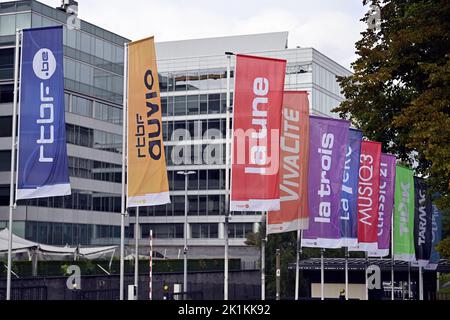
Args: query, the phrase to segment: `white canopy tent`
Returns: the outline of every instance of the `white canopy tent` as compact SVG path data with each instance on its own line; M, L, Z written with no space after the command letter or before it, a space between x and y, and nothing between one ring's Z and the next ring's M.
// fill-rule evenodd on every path
M28 252L31 258L31 253L36 253L42 256L72 256L75 260L80 257L85 258L90 260L97 259L107 254L111 254L111 259L114 254L118 246L96 247L88 247L84 248L78 247L61 247L45 245L26 240L13 234L12 248L12 252L17 254L20 253L24 253ZM8 229L3 229L0 233L0 256L8 253Z

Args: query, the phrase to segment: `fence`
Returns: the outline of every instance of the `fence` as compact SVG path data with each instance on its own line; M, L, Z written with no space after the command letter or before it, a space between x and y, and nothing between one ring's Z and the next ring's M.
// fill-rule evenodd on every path
M66 289L64 292L64 300L119 300L120 296L118 290L105 289L95 290L70 290Z
M38 286L36 287L17 287L11 289L11 299L14 300L37 300L35 301L47 300L48 295L47 294L47 286ZM0 288L0 301L5 300L6 298L6 288Z
M106 276L82 276L78 290L71 290L67 288L67 277L39 277L12 279L12 290L11 299L16 300L119 300L119 276L115 275ZM210 272L192 272L188 274L188 286L187 299L196 300L223 300L223 272ZM259 281L260 274L258 270L248 270L244 271L230 271L229 295L230 299L247 300L260 299L260 285L256 285ZM163 287L164 283L168 284L172 295L174 284L181 284L183 280L183 273L155 273L153 277L153 299L162 300L164 294ZM138 292L139 300L148 300L148 275L141 274L139 278L139 285ZM133 284L134 278L132 274L126 274L125 279L124 296L128 297L128 285ZM6 298L6 281L0 281L0 301Z

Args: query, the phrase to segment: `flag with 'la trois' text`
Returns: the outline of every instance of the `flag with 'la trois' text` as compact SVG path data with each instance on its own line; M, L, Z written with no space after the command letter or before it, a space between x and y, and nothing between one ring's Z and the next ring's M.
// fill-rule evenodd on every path
M332 248L338 248L341 246L340 219L339 219L343 177L346 155L346 151L350 124L348 121L312 116L310 118L310 140L308 190L308 197L310 220L308 229L303 232L302 246L307 247Z

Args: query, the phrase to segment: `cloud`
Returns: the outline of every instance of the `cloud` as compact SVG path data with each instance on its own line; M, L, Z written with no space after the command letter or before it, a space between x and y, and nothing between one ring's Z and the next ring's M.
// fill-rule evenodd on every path
M299 23L295 29L291 33L291 46L299 45L303 47L313 47L320 51L324 54L337 61L348 69L350 64L355 58L355 44L360 38L360 33L365 27L363 24L354 22L352 17L348 14L340 12L323 12L312 17L306 21Z
M281 31L289 31L289 47L313 47L348 68L355 57L355 43L360 37L360 33L365 27L359 20L366 10L359 1L319 0L315 1L297 0L231 0L224 1L196 0L185 1L179 0L108 0L79 0L79 14L81 18L109 30L133 40L139 39L154 34L156 41L166 41L245 34ZM60 6L61 0L40 0L53 7Z

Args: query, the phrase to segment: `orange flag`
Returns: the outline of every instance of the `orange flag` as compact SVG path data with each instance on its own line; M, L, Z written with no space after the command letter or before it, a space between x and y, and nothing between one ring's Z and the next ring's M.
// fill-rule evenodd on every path
M281 202L280 211L272 211L268 213L268 219L267 234L281 233L308 229L309 223L308 200L308 166L309 144L309 108L308 93L303 91L286 91L284 94L282 126L280 146L281 150L280 159L280 198Z

